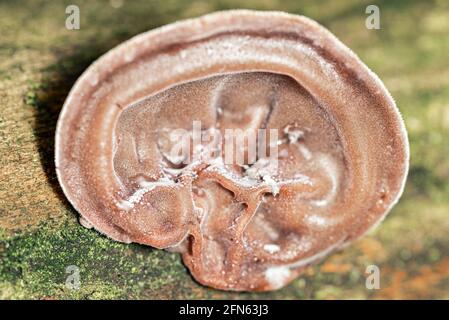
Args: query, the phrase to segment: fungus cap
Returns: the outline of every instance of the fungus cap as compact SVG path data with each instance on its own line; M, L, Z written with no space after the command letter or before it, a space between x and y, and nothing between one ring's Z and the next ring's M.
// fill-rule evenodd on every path
M112 49L92 64L77 81L66 100L57 125L56 140L56 172L65 195L80 214L83 225L90 226L114 240L127 243L134 242L181 252L186 265L199 283L225 290L265 291L281 288L297 276L305 267L359 237L383 219L402 193L408 169L408 142L404 124L392 98L378 77L359 60L356 55L327 30L308 18L285 13L232 10L175 23L141 34ZM194 134L181 139L172 136L175 130L191 133L196 126L202 136L224 137L227 129L238 130L243 140L233 140L231 148L223 148L223 138L191 147ZM250 134L262 129L270 134L256 139L257 150L267 151L264 156L249 160ZM180 144L191 151L187 156L195 161L186 162L171 152ZM244 150L244 162L223 160L239 148ZM271 150L273 135L276 148ZM223 152L214 154L220 147Z

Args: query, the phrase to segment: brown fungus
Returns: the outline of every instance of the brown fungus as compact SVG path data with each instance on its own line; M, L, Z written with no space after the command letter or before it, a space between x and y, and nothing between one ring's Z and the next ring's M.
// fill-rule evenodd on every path
M66 101L58 122L56 137L56 166L59 180L67 197L81 215L81 222L118 241L139 243L181 252L186 265L199 282L218 289L260 291L278 289L293 280L305 267L360 236L380 221L397 201L403 189L408 167L408 143L404 125L393 100L380 80L345 46L328 31L310 19L285 13L238 10L211 14L195 19L175 23L137 36L106 53L88 68L75 84ZM230 139L231 145L217 153L226 137L226 129L235 129L243 140ZM266 155L250 159L249 147L254 142ZM256 143L248 137L261 129L274 134L257 137ZM188 155L171 152L180 145L189 149ZM180 129L193 134L176 138L171 134ZM244 158L239 163L232 152L243 149ZM200 145L193 143L195 125L200 133ZM222 135L205 143L202 136L218 133ZM196 157L205 153L211 156Z

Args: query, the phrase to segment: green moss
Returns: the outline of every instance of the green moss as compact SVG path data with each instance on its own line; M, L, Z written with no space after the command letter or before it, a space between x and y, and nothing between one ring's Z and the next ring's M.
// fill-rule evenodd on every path
M33 91L28 91L25 96L25 103L28 105L33 106L37 106L37 96L35 92Z
M5 287L13 288L10 298L20 297L24 293L27 297L38 298L50 297L59 298L74 298L78 297L103 298L113 298L136 297L144 290L150 298L153 291L157 295L159 290L171 285L174 281L181 282L180 288L182 289L182 282L189 284L190 280L178 255L137 245L128 245L115 242L101 236L96 232L72 223L68 223L56 230L47 226L43 226L34 234L13 237L2 241L2 263L0 267L0 282ZM67 277L72 273L66 273L66 267L75 266L79 268L80 284L79 290L71 290L65 286Z

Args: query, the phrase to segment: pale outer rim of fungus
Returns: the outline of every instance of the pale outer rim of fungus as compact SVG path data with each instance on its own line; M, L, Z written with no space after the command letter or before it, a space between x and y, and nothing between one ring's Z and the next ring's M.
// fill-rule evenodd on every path
M116 56L124 55L130 45L135 45L170 32L176 30L180 30L200 24L217 21L230 15L252 16L261 18L266 17L268 18L273 17L296 20L300 23L313 27L324 37L328 39L341 53L351 59L353 63L370 77L392 107L390 111L394 113L398 121L394 121L399 127L403 147L405 162L403 166L402 180L399 188L396 194L377 221L364 232L355 238L351 239L351 242L369 232L379 225L392 208L398 201L404 190L409 167L410 152L406 129L401 115L393 99L390 94L376 74L369 69L357 56L352 50L345 46L342 42L326 29L314 21L304 16L288 14L284 12L274 11L230 10L208 14L200 17L172 23L140 34L122 43L109 51L92 63L77 80L66 99L58 119L55 137L55 164L57 177L61 187L65 195L78 212L80 212L74 200L68 191L60 170L60 154L57 150L61 149L60 133L64 118L69 111L69 106L73 97L80 89L81 84L91 77L96 70L97 65L104 64ZM334 247L331 251L344 247L346 243L344 242ZM95 226L96 230L112 239L117 240L110 236L100 229ZM92 223L83 215L84 222L89 225ZM118 241L130 243L132 241L121 239ZM202 34L200 39L208 36L208 34ZM219 29L214 29L212 34L220 31ZM225 25L221 31L226 30ZM196 39L192 38L189 40L193 41Z

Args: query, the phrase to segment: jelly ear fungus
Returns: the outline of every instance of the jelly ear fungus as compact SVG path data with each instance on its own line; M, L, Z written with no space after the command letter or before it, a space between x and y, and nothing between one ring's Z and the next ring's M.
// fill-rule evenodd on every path
M392 98L378 77L331 33L310 19L285 13L238 10L217 13L168 25L139 35L111 50L91 65L77 81L66 100L58 122L56 136L56 166L58 178L66 196L80 214L82 222L115 240L127 243L134 242L181 252L186 265L200 283L219 289L246 291L262 291L278 289L290 282L307 266L360 236L383 219L402 193L408 169L408 140L403 122ZM176 129L191 130L195 123L200 123L201 134L237 129L247 132L272 129L278 132L276 157L258 158L254 163L225 163L223 155L185 163L169 154L175 143L169 133ZM200 146L200 152L217 147L218 143Z

